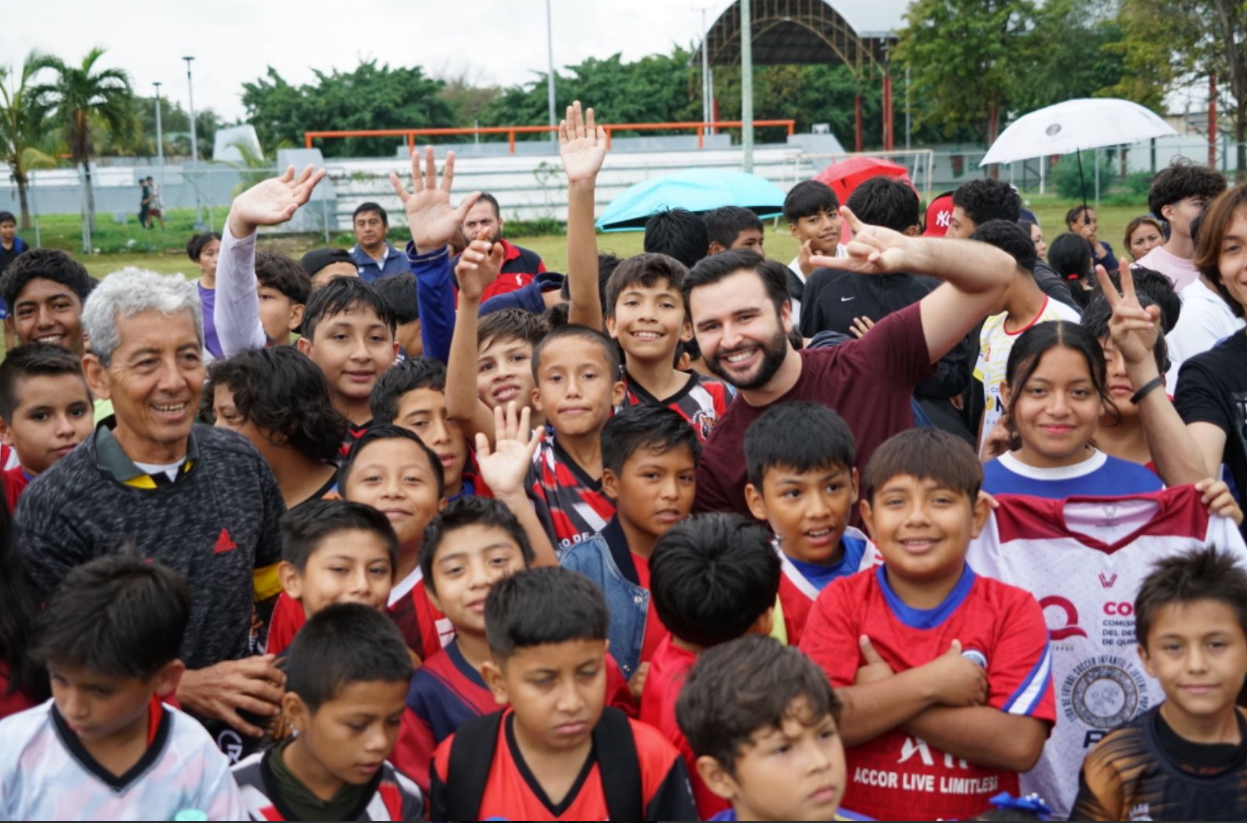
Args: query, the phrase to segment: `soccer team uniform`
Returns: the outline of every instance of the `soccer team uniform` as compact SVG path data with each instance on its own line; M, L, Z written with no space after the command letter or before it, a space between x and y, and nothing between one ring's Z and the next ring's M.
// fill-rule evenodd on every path
M383 763L361 795L360 802L343 816L334 819L368 821L406 821L423 819L424 798L419 788L410 780L402 775L388 761ZM281 796L280 784L273 774L272 758L280 756L280 747L275 747L248 757L233 768L233 776L239 788L246 811L251 820L262 821L296 820L301 819Z
M777 546L777 551L781 560L782 573L778 595L788 644L795 646L799 644L811 610L821 591L835 579L853 574L872 565L866 555L868 539L859 529L849 526L840 540L844 552L840 561L830 565L821 565L806 563L789 557Z
M1004 494L996 498L1000 505L979 538L972 542L967 560L980 573L1031 591L1043 610L1052 644L1053 674L1059 720L1036 767L1022 778L1023 792L1037 792L1063 818L1077 793L1078 766L1099 739L1165 699L1159 684L1147 675L1137 657L1133 606L1138 589L1156 561L1208 546L1217 546L1247 562L1247 546L1230 520L1209 515L1193 485L1143 495L1052 500Z
M697 773L695 765L696 757L679 726L676 717L676 705L689 671L696 662L696 654L677 646L669 634L659 645L652 656L641 699L640 720L659 730L679 751L688 772L699 819L706 820L731 807L729 802L710 791Z
M885 565L834 581L818 597L799 647L827 673L834 688L853 686L858 669L865 664L858 638L868 635L876 651L897 672L923 666L946 653L954 640L962 642L962 654L985 668L989 692L987 705L1007 714L1029 717L1052 724L1055 720L1049 641L1040 608L1026 591L977 574L968 564L961 578L943 603L929 611L908 607L889 587ZM875 819L969 819L992 807L989 799L1001 792L1019 793L1016 772L981 766L953 757L898 727L847 751L847 778L843 806Z
M982 383L984 395L984 407L979 444L980 452L989 434L1003 415L1001 389L1006 380L1007 362L1015 341L1027 330L1042 322L1061 320L1079 323L1081 318L1076 310L1045 295L1043 304L1037 315L1028 323L1012 332L1005 327L1008 314L1002 313L988 317L982 327L979 340L979 355L974 367L974 377Z
M454 630L449 621L429 600L422 576L422 570L418 566L407 578L394 586L389 597L388 612L398 626L408 647L422 660L426 660L454 638ZM302 604L286 596L284 591L278 598L273 610L267 640L266 653L279 655L285 652L307 620Z
M626 390L624 400L617 409L643 405L664 405L677 413L691 425L698 436L700 442L704 443L717 423L725 414L728 406L736 397L736 390L726 382L689 371L689 379L685 386L673 395L664 399L656 398L629 375L625 368L624 379Z
M600 479L594 480L560 447L555 438L547 436L538 447L525 482L529 497L533 502L536 513L551 540L556 552L560 553L570 546L596 534L605 528L615 513L615 504L602 492Z
M1157 706L1106 736L1089 755L1084 765L1071 819L1080 820L1247 820L1247 722L1241 709L1236 712L1240 737L1239 744L1196 744L1179 737L1161 716Z
M396 767L427 791L429 784L430 761L438 744L454 733L464 721L499 710L498 705L480 674L465 659L456 642L452 641L443 651L428 658L416 672L409 688L399 741L391 757Z
M246 820L244 805L230 772L228 758L220 752L209 733L195 719L153 698L148 708L149 725L146 751L134 766L121 776L114 775L91 756L61 716L52 700L0 721L0 820L171 820L182 810L200 810L213 820Z
M472 817L455 817L446 813L457 792L461 798L464 790L448 780L455 735L444 741L436 752L431 775L430 803L432 820L466 819L541 820L611 820L604 781L616 776L604 774L598 763L603 754L598 744L615 745L610 741L595 739L593 749L567 795L558 803L552 802L525 762L515 737L513 713L508 708L502 714L483 792L470 802L478 808ZM674 747L655 729L637 721L620 718L631 732L640 781L639 820L695 820L696 811L691 796L684 762Z
M409 688L400 737L391 759L395 766L428 792L430 761L437 747L466 721L497 711L499 706L481 676L464 657L453 638L442 651L431 656L417 669ZM636 711L628 684L614 659L607 656L606 703L631 715Z

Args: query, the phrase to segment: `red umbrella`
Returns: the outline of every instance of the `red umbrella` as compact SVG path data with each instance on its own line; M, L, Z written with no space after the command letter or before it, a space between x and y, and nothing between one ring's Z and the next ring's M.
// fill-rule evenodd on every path
M827 184L835 191L841 203L845 202L856 187L866 180L878 176L897 178L912 185L906 167L884 159L865 157L852 157L828 167L817 175L813 179Z

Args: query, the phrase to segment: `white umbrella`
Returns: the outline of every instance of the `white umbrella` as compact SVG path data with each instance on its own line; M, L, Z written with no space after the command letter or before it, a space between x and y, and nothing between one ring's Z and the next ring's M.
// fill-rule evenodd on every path
M1009 126L995 141L979 165L1006 163L1038 157L1077 152L1087 149L1135 143L1146 139L1176 135L1176 131L1158 115L1141 105L1125 100L1113 98L1084 98L1059 103L1027 114Z

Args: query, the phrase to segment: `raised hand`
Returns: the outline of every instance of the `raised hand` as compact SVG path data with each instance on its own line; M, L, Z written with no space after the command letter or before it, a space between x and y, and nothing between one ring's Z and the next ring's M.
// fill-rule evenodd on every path
M582 114L581 103L576 100L566 111L566 119L560 123L558 131L561 158L569 184L593 182L602 166L607 152L607 137L605 129L596 126L594 111L591 107Z
M422 178L419 153L413 150L411 157L411 177L412 189L409 193L396 173L390 173L390 183L403 204L413 242L418 251L432 251L445 247L461 228L467 213L480 197L481 192L477 191L467 195L457 208L452 208L450 196L454 174L454 151L447 153L440 184L437 179L433 146L425 149L425 166Z
M309 165L296 177L294 166L289 166L281 176L262 181L244 192L234 199L231 205L228 221L231 234L239 238L249 236L260 226L277 225L289 221L301 206L308 202L314 188L326 174L326 169L315 170Z
M477 462L482 478L500 501L509 497L519 497L525 494L524 481L541 438L542 432L533 432L530 422L530 409L526 406L517 414L517 405L513 402L508 403L505 412L501 406L495 408L495 447L491 450L488 438L482 432L476 435Z
M460 299L472 303L479 302L485 289L499 276L505 251L500 243L492 245L489 239L490 229L482 229L477 239L471 242L461 255L455 269L460 288Z
M848 253L846 257L830 257L817 255L810 258L810 263L815 269L820 267L845 270L865 274L884 274L903 270L906 259L906 250L915 240L888 228L862 223L847 206L842 206L840 210L842 217L850 226L853 237L847 247Z
M1119 294L1103 266L1096 265L1096 275L1103 293L1112 310L1109 326L1110 334L1114 344L1122 354L1128 366L1137 366L1155 358L1153 352L1160 332L1160 308L1156 305L1142 307L1137 296L1132 275L1128 267L1123 266L1121 270L1121 281L1122 295Z

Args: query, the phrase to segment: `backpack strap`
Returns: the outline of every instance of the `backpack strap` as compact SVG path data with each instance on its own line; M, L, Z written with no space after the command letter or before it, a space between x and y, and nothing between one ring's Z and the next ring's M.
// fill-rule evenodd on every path
M502 710L491 714L473 718L462 724L455 733L451 746L447 774L447 810L449 820L465 821L478 820L481 802L485 792L501 725Z
M607 706L593 733L593 738L609 819L614 820L644 820L645 816L642 782L637 749L630 722L623 711Z
M477 820L493 761L503 713L499 712L469 720L459 727L452 742L446 781L448 817L453 820ZM600 720L593 732L593 740L610 820L644 820L641 776L637 750L631 726L626 716L617 709L606 707Z

